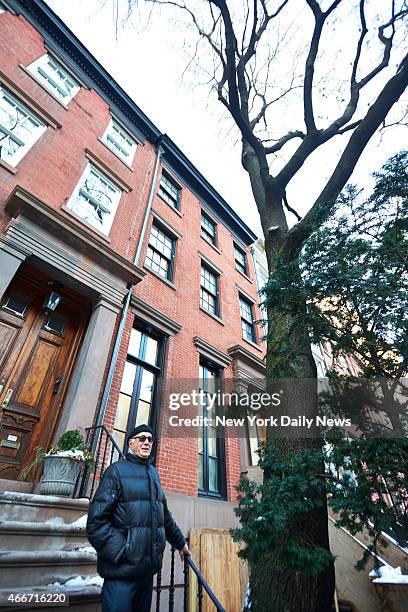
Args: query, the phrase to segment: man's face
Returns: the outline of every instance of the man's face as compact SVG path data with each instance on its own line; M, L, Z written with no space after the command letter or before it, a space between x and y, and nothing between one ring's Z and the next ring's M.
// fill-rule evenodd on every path
M148 432L141 432L134 437L129 440L129 448L138 456L143 459L149 458L152 448L152 444L153 440L152 438L152 434Z

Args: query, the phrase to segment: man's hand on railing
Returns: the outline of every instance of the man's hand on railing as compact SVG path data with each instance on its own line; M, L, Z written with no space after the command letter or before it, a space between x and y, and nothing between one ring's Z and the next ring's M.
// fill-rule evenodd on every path
M188 547L187 543L185 543L183 548L179 550L180 557L182 561L184 561L184 557L187 556L191 556L191 553Z

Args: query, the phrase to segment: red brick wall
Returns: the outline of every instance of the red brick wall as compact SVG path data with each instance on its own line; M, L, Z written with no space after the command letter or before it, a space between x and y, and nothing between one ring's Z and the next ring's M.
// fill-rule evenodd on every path
M155 160L154 146L148 142L137 148L131 171L100 140L111 117L108 105L95 91L82 87L66 110L19 66L29 64L45 53L42 37L21 17L7 12L1 15L0 70L57 120L63 127L54 129L50 127L19 163L15 174L0 166L0 229L4 230L10 219L3 206L14 187L20 185L57 209L67 202L87 163L85 148L89 149L133 188L129 193L123 193L109 237L111 248L129 259L133 259L148 197ZM199 355L193 344L193 337L197 335L224 352L231 346L240 343L258 357L263 356L264 346L261 352L242 339L237 284L257 302L255 276L251 258L248 251L249 281L235 269L232 234L218 222L218 252L200 237L201 207L196 197L185 188L181 197L181 217L156 194L152 207L183 236L178 240L175 260L174 289L149 272L134 293L179 323L183 329L168 341L164 375L168 378L196 379L198 375ZM197 495L197 443L195 439L172 440L162 437L159 444L157 462L165 489ZM224 326L199 309L200 261L199 250L224 273L220 276L221 316ZM130 311L127 318L105 421L109 430L113 427L121 380L134 316ZM240 471L239 439L227 439L225 443L228 499L234 499ZM150 218L139 265L143 265L151 226ZM232 378L232 366L224 370L224 377ZM261 318L256 306L255 318Z
M122 194L109 237L111 247L120 254L130 259L134 256L148 195L155 157L154 147L148 142L138 147L131 170L99 140L103 135L111 118L108 105L95 91L82 87L76 96L69 102L67 110L27 73L20 65L28 65L46 52L42 36L22 17L6 12L1 15L0 58L0 71L57 120L63 127L54 129L50 126L18 164L16 175L0 166L0 229L3 230L10 218L4 210L4 203L15 186L20 185L37 196L51 206L59 210L68 201L88 161L85 155L86 147L104 162L132 188L131 192ZM62 210L61 215L70 214Z
M230 346L241 344L259 358L264 355L264 345L260 344L261 351L242 339L241 323L237 285L256 301L257 297L255 275L249 249L247 260L250 280L246 279L235 267L232 233L219 222L217 228L219 253L200 236L201 206L196 197L186 189L182 189L180 208L182 217L156 194L152 206L164 220L183 236L177 241L174 268L174 289L146 269L147 277L136 287L135 294L182 325L181 332L169 338L164 372L165 378L197 379L200 357L193 343L193 336L199 336L225 353ZM197 440L193 438L167 438L160 436L157 461L163 484L167 489L192 495L197 495ZM221 316L224 326L199 309L201 259L198 250L202 253L224 273L220 277ZM235 499L235 490L240 474L240 460L239 439L231 437L225 440L226 458L227 488L228 499ZM115 387L112 391L107 419L109 423L113 423L132 322L128 319L115 378ZM139 265L144 264L152 220L151 216L147 229ZM232 365L223 371L223 378L232 379ZM169 417L162 405L161 422ZM255 318L261 318L256 305ZM257 329L258 338L261 332Z

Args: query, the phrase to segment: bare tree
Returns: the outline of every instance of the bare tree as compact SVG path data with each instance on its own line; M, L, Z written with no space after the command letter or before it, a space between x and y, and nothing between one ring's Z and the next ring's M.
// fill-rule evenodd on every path
M337 196L346 184L371 137L384 125L391 110L401 97L408 84L408 57L405 44L408 5L406 0L384 0L380 3L367 0L211 0L202 3L190 0L150 0L157 5L181 9L196 31L196 51L203 42L212 56L211 79L219 100L233 119L242 140L242 165L248 174L264 232L269 271L273 276L278 258L295 262L302 246L315 229L328 218ZM332 566L317 576L306 575L282 566L278 557L265 556L262 567L252 569L253 587L256 592L256 610L280 612L327 611L332 609L334 574ZM302 218L288 201L287 188L314 152L334 140L339 141L337 158L318 190L319 194L308 213ZM308 379L317 376L307 330L295 329L291 335L293 357L290 370L280 362L280 357L268 349L267 376L289 376ZM326 508L300 520L297 526L313 546L329 548ZM286 335L291 326L290 316L285 317L269 309L268 316L275 338ZM303 439L281 442L281 453L291 453L306 443ZM297 223L290 229L286 216L288 211L296 216ZM138 0L125 0L130 15ZM314 174L306 179L313 184L319 178Z

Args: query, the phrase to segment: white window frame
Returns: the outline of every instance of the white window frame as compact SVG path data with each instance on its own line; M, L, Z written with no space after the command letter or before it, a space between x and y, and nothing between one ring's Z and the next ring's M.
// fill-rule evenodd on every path
M46 89L50 92L60 101L64 104L66 104L70 102L80 90L80 85L68 70L62 65L52 56L50 54L46 53L27 66L27 70L38 80L43 84ZM63 80L70 81L72 86L69 92L63 89L55 78L55 73L53 76L53 68L49 63L53 63L55 67L63 74Z
M0 107L2 107L3 99L7 100L18 108L18 110L25 118L22 117L20 122L17 114L18 125L22 126L28 120L35 127L32 132L27 134L27 138L23 140L22 134L12 133L17 124L11 129L2 123L2 118L0 113L0 147L3 139L8 138L16 143L19 147L14 154L8 157L4 157L0 148L0 158L6 162L13 166L17 165L25 155L46 130L48 126L31 111L5 88L0 83Z
M0 0L0 14L6 11L6 9L2 2Z
M113 116L102 138L103 142L119 157L128 165L130 166L133 162L137 146L137 143L133 136L126 130L122 126ZM124 139L128 141L129 147L128 149L119 141L115 137L115 130L117 130Z
M106 235L108 235L112 226L119 202L123 192L121 188L114 183L102 172L92 164L88 163L67 203L66 207L87 224ZM103 181L113 192L114 197L111 202L111 206L107 209L106 202L102 202L93 197L91 192L87 191L85 185L87 180L92 174ZM98 219L98 208L102 210L105 208L109 213L101 222ZM87 200L90 207L88 214L84 214L84 206ZM94 207L94 212L91 211Z

